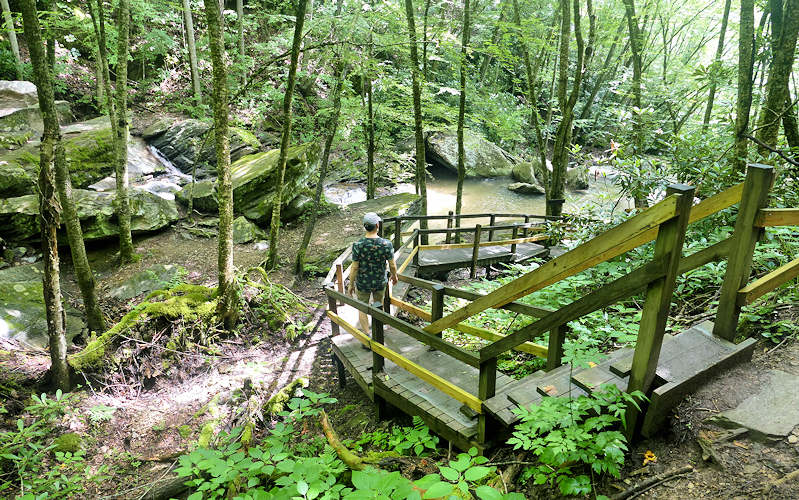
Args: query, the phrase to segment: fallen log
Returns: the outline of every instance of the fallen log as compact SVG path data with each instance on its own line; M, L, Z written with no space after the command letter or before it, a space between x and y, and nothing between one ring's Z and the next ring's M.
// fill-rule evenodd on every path
M611 500L623 500L634 497L658 485L688 473L693 472L693 466L687 465L680 468L664 472L646 480L624 491L613 496Z

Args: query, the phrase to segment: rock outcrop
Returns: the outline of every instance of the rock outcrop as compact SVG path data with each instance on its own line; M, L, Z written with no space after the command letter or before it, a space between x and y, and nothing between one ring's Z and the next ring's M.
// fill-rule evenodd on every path
M5 149L17 148L23 145L29 140L40 135L43 130L43 124L41 115L38 105L37 89L33 83L25 81L0 81L0 148ZM74 119L69 104L65 101L56 101L56 109L61 125L71 123Z
M587 166L579 165L567 169L563 184L568 188L576 190L581 190L588 189L589 185L589 175ZM531 164L535 173L535 176L539 183L543 184L544 174L540 161L533 161L528 163ZM552 165L548 160L547 165L550 175L552 171ZM517 179L523 182L521 179Z
M464 137L465 157L465 171L467 177L498 177L511 175L514 164L509 154L496 145L469 131L465 131ZM458 146L457 136L455 132L437 132L429 136L426 141L426 152L430 162L437 163L453 172L457 172Z
M508 190L521 194L541 195L545 194L544 188L539 185L532 183L520 182L519 182L508 185Z
M165 118L155 122L144 130L142 137L151 145L159 150L161 154L183 173L191 175L196 158L196 179L202 179L216 177L216 162L215 143L210 124L192 119L177 121ZM256 137L251 133L238 127L231 127L229 134L230 140L231 160L235 162L244 156L253 154L259 151L261 145Z
M83 229L84 240L88 241L116 237L118 230L114 206L115 192L97 192L88 190L76 189L73 194ZM0 236L10 242L21 242L39 239L38 204L37 195L26 195L19 197L0 199ZM157 231L178 220L179 215L174 201L170 201L146 191L135 189L130 191L131 214L131 228L134 233ZM60 243L67 244L66 237L62 235L58 238Z
M231 168L234 199L234 211L261 225L268 225L271 218L273 200L276 195L276 187L279 183L278 161L279 149L274 149L266 152L245 156L234 162ZM282 198L284 208L289 207L282 220L289 220L290 216L297 217L308 205L309 198L306 193L306 184L317 166L318 154L318 147L314 142L289 148ZM197 210L213 213L218 210L216 186L215 181L203 181L194 184L194 206ZM182 204L187 204L191 185L189 184L175 195Z

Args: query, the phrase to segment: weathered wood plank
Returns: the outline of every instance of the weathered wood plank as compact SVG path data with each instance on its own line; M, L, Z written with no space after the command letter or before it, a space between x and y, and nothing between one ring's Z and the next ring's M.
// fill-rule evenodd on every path
M699 251L681 259L679 264L678 273L681 275L689 271L697 268L710 262L724 259L728 256L731 243L731 239L727 238Z
M772 209L759 209L755 222L755 226L760 227L789 226L799 226L799 208L776 208Z
M737 292L737 305L740 306L751 304L756 299L799 276L799 257L786 264L776 269L747 285Z
M406 258L397 271L398 274L402 274L414 260L419 250L419 246L413 248L410 253Z
M513 238L504 240L488 241L480 242L477 246L481 247L500 246L508 246L545 240L549 239L549 235L541 234L536 236L521 238ZM476 246L472 243L461 243L459 244L439 244L423 245L419 247L421 251L442 250L469 248ZM532 230L545 230L542 228L535 228Z
M744 189L744 183L740 183L702 201L691 208L691 216L689 219L689 224L703 219L711 215L729 207L737 203L741 200Z
M425 330L431 333L437 333L474 315L488 308L500 306L545 287L564 278L575 274L632 249L626 242L634 241L648 231L657 231L658 225L674 217L677 213L677 196L669 196L664 200L627 221L611 229L561 256L522 276L426 327Z

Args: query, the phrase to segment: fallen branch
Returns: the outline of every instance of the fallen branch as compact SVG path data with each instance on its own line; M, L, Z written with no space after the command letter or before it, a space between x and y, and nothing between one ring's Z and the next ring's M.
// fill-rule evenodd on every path
M309 384L308 378L299 377L282 388L271 397L264 406L264 415L276 415L284 409L285 405L293 396L298 387L307 388Z
M623 500L635 497L667 481L675 479L693 471L693 467L687 464L686 466L659 474L612 497L612 500Z
M363 470L366 466L362 458L357 455L343 445L329 422L326 412L322 409L321 414L320 421L326 438L331 447L335 450L340 459L349 467L354 470Z
M767 483L764 487L764 493L769 493L772 489L780 486L790 481L795 480L799 480L799 468L787 474L781 478Z
M533 465L535 463L523 461L526 452L520 452L515 456L515 460L501 463L493 465L505 464L509 465L504 471L500 472L498 471L497 477L493 478L488 484L490 486L507 494L508 493L507 486L509 484L513 484L516 477L521 471L523 466Z

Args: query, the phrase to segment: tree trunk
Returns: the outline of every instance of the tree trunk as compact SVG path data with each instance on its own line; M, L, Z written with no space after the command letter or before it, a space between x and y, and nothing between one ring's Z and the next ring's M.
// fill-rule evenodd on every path
M724 9L715 59L713 65L713 70L711 73L711 79L708 92L708 98L703 121L703 130L706 130L710 120L716 91L716 74L720 69L726 32L731 4L731 0L725 0L725 4Z
M581 111L579 119L583 120L589 118L594 100L603 86L605 82L613 73L617 65L611 65L617 48L620 37L624 27L623 20L619 25L615 36L606 56L602 67L602 71L596 81Z
M505 13L505 7L503 2L499 16L492 30L491 41L491 45L494 46L498 43L500 34L499 26L503 21ZM484 81L487 73L488 67L493 57L488 53L484 53L479 70L479 80Z
M9 5L8 0L0 0L0 4L2 5L4 20L11 47L15 60L16 73L17 79L21 80L23 78L22 69L22 63L20 55L19 48L11 12Z
M739 27L739 43L738 76L735 130L735 170L739 172L745 171L748 159L748 139L744 136L748 133L749 117L752 101L752 76L754 61L754 0L741 0L741 9Z
M797 122L796 107L793 102L789 91L786 91L787 98L786 101L786 110L782 120L786 139L787 142L792 151L794 159L799 158L799 125Z
M183 0L183 7L184 21L188 52L194 101L197 106L202 103L202 95L197 60L196 45L190 0Z
M66 359L67 346L64 319L64 313L60 288L58 244L56 232L60 222L60 207L55 188L54 149L60 146L60 131L54 101L54 93L51 72L47 64L36 7L35 0L21 0L20 4L22 9L24 33L32 62L40 109L43 117L44 130L40 147L40 163L38 183L39 221L41 226L42 248L44 265L43 288L51 363L50 371L55 387L65 391L70 390L69 371Z
M116 138L117 123L115 117L115 104L111 88L106 39L105 32L104 9L102 0L97 0L97 12L93 7L93 0L87 1L89 11L97 30L95 34L97 39L98 49L103 75L104 94L106 102L106 106L112 130L112 137ZM114 140L115 158L116 156L116 141Z
M786 111L786 102L788 98L788 85L794 60L794 56L799 30L799 6L796 1L788 1L780 23L776 23L776 10L772 10L772 22L775 28L781 25L778 36L772 38L777 41L772 47L772 55L766 87L767 93L761 112L758 124L757 138L764 144L772 148L776 146L781 118ZM758 150L761 155L766 156L770 153L769 147L759 146Z
M632 86L633 100L633 122L634 148L635 154L640 154L643 146L643 136L642 125L640 117L642 104L641 93L642 65L642 38L635 10L634 0L623 0L630 38L630 45L632 54L633 74Z
M292 113L291 105L296 79L296 74L302 37L302 32L307 4L306 0L297 0L296 11L296 19L291 52L291 57L287 84L283 102L283 115L284 119L278 165L279 181L275 198L273 202L270 230L269 251L266 265L267 269L275 269L278 265L278 244L282 198L282 187L284 183L288 148L290 140Z
M540 117L538 113L538 108L536 88L536 77L532 67L529 55L529 49L521 31L522 28L518 0L513 0L513 5L514 21L519 31L521 51L522 50L527 80L528 104L530 107L530 123L534 131L539 159L543 167L541 170L546 178L541 180L543 181L545 192L549 192L549 184L546 153L546 149L543 143L543 138L540 125Z
M242 65L242 83L246 86L247 78L247 70L245 62L244 24L244 19L243 0L236 0L236 4L238 27L238 48L240 64Z
M431 0L425 0L425 4L423 16L423 49L422 62L423 68L422 73L424 81L428 81L428 29L429 11L431 4Z
M367 155L367 199L374 199L376 194L376 189L374 176L375 172L375 136L374 117L373 94L373 83L372 70L374 45L373 42L373 28L370 26L367 54L364 75L364 89L366 109L366 114L365 135Z
M129 131L129 125L127 113L127 63L129 52L130 0L120 0L118 8L117 31L116 102L116 166L115 171L117 196L115 200L119 227L120 259L121 264L132 262L136 259L134 252L131 231L131 217L129 195L128 197L129 184L127 163L128 157L127 146Z
M468 60L468 50L470 34L470 0L464 0L463 19L462 45L460 67L460 84L459 109L457 129L458 151L458 171L455 212L457 215L461 215L462 206L463 186L465 175L465 157L464 134L464 128L466 101L466 75Z
M421 196L420 205L420 215L427 215L426 178L426 165L421 103L421 89L419 79L419 65L413 4L411 0L404 0L408 27L410 55L411 61L413 105L414 111L415 146L416 151L415 160L417 193ZM427 229L427 222L424 218L420 223L420 229ZM427 236L425 233L422 237L422 244L427 244Z
M216 0L205 0L205 9L208 26L213 72L213 87L212 98L214 113L214 132L217 167L219 208L218 237L218 300L217 313L223 322L225 329L232 329L238 317L238 294L235 286L233 262L233 234L232 230L233 212L233 196L228 128L228 100L227 71L225 65L224 43L220 16Z

